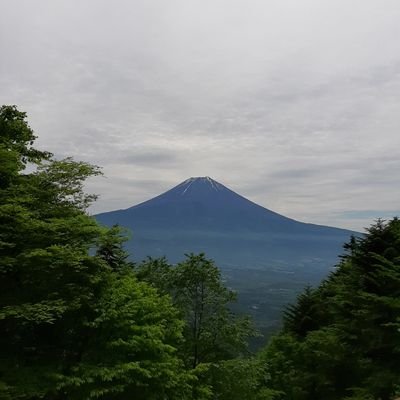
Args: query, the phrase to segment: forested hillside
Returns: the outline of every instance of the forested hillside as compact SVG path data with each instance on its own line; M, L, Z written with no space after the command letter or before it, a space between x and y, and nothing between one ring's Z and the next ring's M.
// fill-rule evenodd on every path
M125 237L119 226L104 228L88 215L87 208L96 196L84 194L83 187L86 178L100 174L99 168L70 158L57 161L50 153L34 148L35 136L26 119L26 115L14 106L2 106L0 113L0 399L50 400L73 399L152 399L287 400L394 399L400 388L400 221L396 218L388 222L379 221L361 238L354 238L347 244L339 266L318 288L307 288L285 312L283 328L258 354L250 354L247 345L249 339L257 335L248 317L233 314L230 307L236 295L224 286L218 267L203 254L182 255L182 261L172 265L165 259L149 259L138 264L131 263L123 248Z

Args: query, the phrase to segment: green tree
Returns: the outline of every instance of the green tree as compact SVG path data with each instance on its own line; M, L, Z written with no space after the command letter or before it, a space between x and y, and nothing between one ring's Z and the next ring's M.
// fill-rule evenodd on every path
M202 363L212 362L229 359L241 354L245 354L247 349L247 340L254 332L248 317L241 318L232 313L229 308L230 303L236 300L236 296L234 292L228 289L223 285L220 272L212 260L207 259L204 254L189 254L184 262L178 263L172 271L171 284L171 291L174 302L182 313L185 321L184 334L185 342L182 350L187 363L193 368Z
M161 294L172 294L173 288L172 276L173 272L173 266L169 264L165 257L159 258L154 258L148 257L148 258L135 267L136 275L139 280L146 282L150 285L157 289Z
M271 341L267 349L262 352L266 368L270 372L271 378L267 387L285 392L283 399L299 400L314 399L358 399L391 400L397 394L400 377L399 359L400 327L400 221L396 218L388 222L379 221L368 230L365 236L351 239L350 243L345 247L346 251L338 268L315 290L307 291L300 296L296 305L290 308L286 314L284 331Z
M128 240L126 233L122 228L117 225L113 225L110 229L105 228L103 235L99 239L97 246L96 255L102 259L115 271L120 271L121 268L127 268L132 269L134 265L132 262L128 261L129 254L125 251L122 244Z
M399 300L400 294L400 222L397 217L387 223L381 220L369 228L366 237L359 238L352 251L345 259L337 276L332 281L331 285L334 289L335 295L332 299L335 306L336 322L346 340L351 346L354 352L359 353L360 365L360 380L359 387L363 389L368 388L369 392L374 398L385 400L391 399L395 392L400 378L400 355L399 351L400 333L400 304Z
M210 385L213 391L213 399L220 400L279 400L282 394L275 390L265 387L262 383L269 379L269 377L264 369L260 358L247 358L249 359L238 358L217 363L213 363L210 369Z
M0 110L0 361L0 399L86 399L90 398L125 399L134 391L136 398L174 398L172 387L176 389L176 398L183 398L186 377L175 350L181 334L181 323L169 300L161 297L143 283L138 283L120 250L121 237L116 229L108 230L99 226L86 212L86 208L96 197L84 193L83 185L86 178L100 173L97 167L70 159L58 161L53 159L50 153L39 151L33 147L35 136L26 121L26 115L12 106L2 106ZM25 168L29 163L33 172L24 173Z
M189 379L183 368L183 363L177 356L176 346L182 338L182 322L178 317L177 312L168 296L159 297L155 290L142 282L138 282L131 272L120 276L113 276L98 305L100 312L90 324L95 333L87 343L81 362L75 366L62 387L67 392L70 399L116 399L120 400L137 399L149 400L162 399L186 399L190 392Z
M169 294L185 322L183 333L184 339L179 352L192 378L192 399L207 399L228 398L238 386L232 381L236 379L235 373L247 362L244 358L240 360L234 358L248 356L247 343L249 337L256 334L251 325L249 318L236 316L230 311L229 306L236 298L235 293L225 287L222 281L220 271L212 261L206 258L204 254L189 254L184 261L174 266L170 265L165 259L149 259L136 267L136 273L138 277L154 286L161 293ZM242 393L249 391L254 379L243 389ZM228 373L229 367L234 366L238 362L237 366ZM231 360L231 364L226 364L226 360ZM226 381L221 381L223 374ZM260 390L265 392L265 388L260 387ZM230 380L231 386L227 385ZM264 397L268 399L273 397Z
M28 162L38 162L51 158L51 153L39 151L32 146L36 137L26 121L26 113L18 111L16 106L0 106L0 188L5 188L9 186L13 180L18 179L18 175L20 171L24 170Z
M320 302L313 289L308 286L297 298L296 303L287 307L283 314L284 330L303 337L307 335L307 333L318 328L320 321L320 309L319 311Z

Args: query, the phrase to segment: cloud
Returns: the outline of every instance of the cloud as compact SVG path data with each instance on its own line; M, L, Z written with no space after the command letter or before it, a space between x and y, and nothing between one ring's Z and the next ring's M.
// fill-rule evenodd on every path
M395 210L390 210L386 211L378 210L352 210L346 211L339 213L338 217L345 219L349 218L352 219L362 219L360 220L371 219L376 220L380 218L383 219L387 218L390 219L400 215L400 209Z
M102 166L107 177L91 181L87 188L102 195L93 212L129 206L158 194L190 176L211 176L254 201L288 216L310 222L360 229L372 222L371 217L355 218L345 212L359 209L386 212L397 209L400 196L398 149L400 145L400 57L398 49L400 6L397 0L381 2L366 0L323 2L319 0L246 1L242 0L206 0L201 2L149 0L107 2L103 0L88 0L79 4L66 1L39 0L35 2L21 0L4 5L0 17L0 104L15 104L28 113L30 122L39 136L38 144L61 157L70 155Z
M176 164L179 160L179 155L160 149L161 150L140 151L135 154L130 154L124 157L123 160L125 163L133 165L147 165L150 167L160 168L158 167L172 164Z

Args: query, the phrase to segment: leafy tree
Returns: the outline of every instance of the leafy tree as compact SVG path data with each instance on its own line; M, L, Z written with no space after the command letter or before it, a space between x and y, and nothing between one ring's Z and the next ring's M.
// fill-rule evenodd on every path
M221 277L219 270L212 261L206 258L204 254L189 254L184 261L174 266L168 264L165 259L148 259L136 268L136 273L139 278L150 283L162 293L169 293L185 322L183 333L184 341L180 347L180 354L193 378L192 385L192 399L228 398L233 391L229 387L221 383L221 371L226 371L226 379L235 379L234 371L239 371L235 367L230 375L227 368L235 365L242 366L247 362L243 359L238 361L234 357L247 355L247 341L250 336L255 334L249 319L236 316L230 311L229 306L236 298L235 294L224 286ZM242 392L250 390L251 382ZM225 360L232 360L232 364L225 364Z
M175 351L181 332L181 323L169 300L158 295L143 283L138 283L125 259L120 246L122 240L116 228L108 230L99 226L86 212L86 208L96 197L83 193L83 185L86 178L100 173L97 167L70 159L58 161L53 159L50 153L39 151L33 147L35 136L26 121L26 115L12 106L0 107L0 364L0 399L86 399L90 398L119 399L130 398L134 392L136 398L161 399L184 398L186 376ZM32 165L33 172L24 173L27 163Z
M247 359L239 358L234 359L212 364L209 372L210 378L210 385L213 391L214 399L223 400L279 400L281 393L272 389L266 387L262 385L268 377L265 372L262 364L260 358L249 358Z
M194 369L200 363L212 362L231 358L246 351L248 337L254 333L248 318L240 318L234 315L229 309L229 304L237 299L235 293L225 287L222 282L220 271L211 260L207 259L204 254L189 254L184 261L173 267L168 265L165 259L155 260L148 259L138 270L138 276L151 282L163 292L169 292L173 299L174 303L181 312L185 321L184 334L185 341L182 349L187 365Z
M147 283L155 288L162 294L172 294L173 289L172 274L173 266L169 264L165 257L159 258L153 258L149 257L140 264L136 266L135 270L138 279Z
M40 151L32 147L34 141L36 137L26 121L26 113L18 111L16 106L0 106L0 188L6 188L13 180L18 178L18 173L25 169L27 162L39 162L51 157L50 153Z
M188 376L184 371L182 363L177 356L175 345L180 341L183 322L178 318L177 313L168 296L160 297L155 290L144 283L138 282L131 272L120 276L114 276L98 304L100 312L90 324L96 333L88 342L81 362L75 366L63 386L71 399L114 399L123 400L132 398L145 400L160 399L185 399L190 392Z
M228 305L237 298L234 293L226 288L222 283L220 273L218 269L211 260L206 259L204 254L195 255L190 254L185 261L178 264L174 270L173 282L175 291L173 297L175 302L184 314L186 323L184 334L186 340L184 350L188 360L194 369L200 363L228 359L246 351L248 338L252 333L249 318L238 318L229 310Z

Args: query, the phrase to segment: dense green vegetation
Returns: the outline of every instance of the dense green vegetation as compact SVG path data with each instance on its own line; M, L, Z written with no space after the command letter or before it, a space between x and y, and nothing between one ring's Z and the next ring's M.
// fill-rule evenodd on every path
M171 266L165 259L149 259L137 265L131 263L123 248L124 234L117 226L110 229L99 226L85 211L95 197L84 193L83 185L86 178L100 173L98 168L72 159L55 160L51 154L33 148L35 137L26 120L26 115L12 106L2 106L0 113L0 399L118 399L319 400L361 399L390 400L398 396L400 378L400 220L379 221L361 238L352 239L335 271L317 288L307 288L285 312L282 330L257 354L249 355L247 342L255 333L248 318L233 315L231 305L235 298L234 293L225 287L218 268L202 254L190 254L180 263Z
M400 221L396 218L386 223L379 221L370 228L364 238L354 239L346 246L347 252L338 268L315 290L307 289L298 299L297 304L287 309L284 320L285 324L282 333L273 339L262 355L271 375L268 386L282 390L285 386L284 399L378 399L385 400L392 399L398 389L400 373Z
M32 147L35 138L25 119L25 114L17 111L15 107L2 107L0 111L1 153L0 180L0 250L0 307L0 397L7 399L83 399L96 398L121 399L132 396L145 399L165 397L182 399L181 392L187 390L188 378L176 348L182 337L182 323L174 306L168 296L159 296L154 289L136 279L120 248L121 239L116 229L110 231L101 227L84 212L94 197L83 194L82 187L85 178L99 173L98 168L68 159L60 161L53 160L51 154L38 151ZM34 170L29 173L23 173L28 163Z

